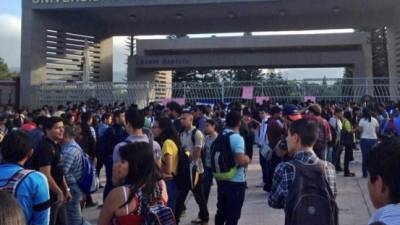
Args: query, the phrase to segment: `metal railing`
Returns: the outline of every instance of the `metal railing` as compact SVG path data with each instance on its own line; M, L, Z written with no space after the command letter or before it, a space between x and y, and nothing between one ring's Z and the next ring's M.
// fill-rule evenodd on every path
M272 79L263 81L217 82L210 83L202 82L160 83L139 82L117 83L106 82L86 84L74 84L70 83L58 84L44 84L33 87L35 99L34 106L38 107L44 105L55 105L64 104L68 101L75 103L87 101L90 98L95 98L103 104L110 104L117 101L129 104L135 103L143 107L154 101L161 101L165 98L185 98L186 102L202 102L206 103L242 101L250 102L255 100L242 100L242 86L254 86L253 96L267 96L273 101L288 102L295 99L299 100L303 100L304 96L315 96L318 101L326 100L331 101L342 102L359 101L363 96L368 95L372 96L378 101L384 101L398 99L400 91L400 79L378 78L346 78L341 79L315 79L293 80Z

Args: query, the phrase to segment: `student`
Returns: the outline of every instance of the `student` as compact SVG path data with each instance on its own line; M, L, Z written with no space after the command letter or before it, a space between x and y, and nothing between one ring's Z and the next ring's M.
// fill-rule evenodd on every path
M33 152L31 142L27 134L17 131L7 134L2 144L1 153L5 162L0 165L0 189L5 188L10 179L15 175L21 174L21 181L18 187L11 186L10 189L17 200L23 211L25 219L27 225L49 225L50 204L49 187L46 177L42 173L34 171L23 170L23 166L28 159L32 156ZM1 198L1 203L5 203L5 199ZM0 208L4 208L1 205Z
M130 143L139 142L145 142L150 143L153 149L154 159L159 167L161 167L161 150L160 146L157 142L152 139L149 139L149 136L144 133L144 119L145 121L144 115L141 111L135 108L130 108L126 113L126 120L127 122L126 129L129 135L124 141L115 146L113 153L113 163L119 163L120 159L119 149L123 146Z
M46 175L50 189L50 197L52 205L51 207L50 222L51 225L61 225L66 224L66 220L65 201L69 202L72 198L71 194L63 173L61 162L61 148L60 143L63 139L64 129L64 124L62 119L58 117L47 118L44 124L45 135L39 144L37 149L35 149L32 161L33 168L41 172Z
M100 141L101 145L104 145L104 164L106 171L106 184L103 193L103 201L107 197L108 193L113 189L112 180L113 156L113 152L114 148L118 143L122 142L127 138L128 134L125 127L126 125L126 116L124 111L118 110L113 113L113 118L114 124L105 131L104 135L100 137Z
M64 131L64 138L62 148L62 157L61 162L63 170L67 183L70 188L70 192L72 196L72 201L66 204L66 209L68 221L68 225L89 225L89 223L83 219L82 214L80 202L84 194L79 186L79 180L81 179L83 172L83 166L82 157L83 151L79 145L74 140L75 136L75 132L71 126L67 125Z
M233 132L229 137L230 147L235 159L238 168L235 176L228 180L217 180L217 210L215 218L215 225L237 225L241 216L241 212L245 196L246 186L246 178L245 167L247 167L250 162L250 158L245 153L245 143L243 137L239 133L241 121L241 114L236 111L230 111L226 117L226 128L223 133L226 134Z
M368 153L367 162L367 169L369 174L368 183L368 189L371 201L377 210L372 216L368 224L371 225L396 225L400 224L400 162L400 139L397 137L392 137L384 140Z
M169 118L164 117L162 118L157 118L154 122L152 130L156 141L161 145L161 157L162 165L161 167L167 187L168 196L169 198L168 205L174 212L178 192L174 177L177 173L178 159L178 152L180 144L180 139L175 127Z
M211 147L216 138L217 138L218 134L216 131L217 129L217 123L213 120L210 119L206 121L205 132L206 136L205 138L204 155L203 159L204 163L204 167L203 186L204 194L206 203L207 203L209 198L211 187L213 183L213 178L211 162Z
M26 225L23 212L22 212L21 208L13 197L8 193L6 191L0 190L0 224L3 225Z
M202 178L204 171L203 164L201 158L201 154L204 144L204 137L201 131L196 128L193 124L193 115L189 112L184 112L181 117L181 124L184 129L180 135L180 140L182 145L182 149L184 149L188 152L190 152L191 164L196 166L198 176L198 180L192 190L191 190L199 207L199 214L197 219L192 221L194 223L207 224L209 220L209 214L206 202L205 201L202 183ZM188 188L184 190L180 190L177 200L176 205L176 217L178 224L181 215L184 210L184 204L187 196L190 190Z
M143 204L147 204L140 200L140 194L147 199L152 199L152 202L162 202L166 203L168 201L168 197L165 184L162 180L162 175L160 170L154 161L153 153L150 144L143 142L135 142L121 147L118 152L120 155L120 159L114 166L113 175L113 179L118 180L125 179L125 184L112 190L106 198L99 217L98 225L107 225L111 224L126 225L142 225L144 221L144 217L140 209L143 209Z
M317 139L318 135L318 125L314 120L306 119L300 119L292 123L288 132L287 142L289 155L292 156L292 160L280 163L276 169L274 175L271 191L268 197L268 202L271 207L279 209L285 209L285 225L296 224L306 224L305 221L298 221L299 218L308 218L310 224L329 225L328 220L333 221L337 225L337 210L331 211L331 209L338 209L334 200L334 196L336 196L336 173L333 165L328 162L319 159L313 150L313 146ZM298 193L306 194L312 190L311 194L319 199L317 200L308 197L303 199L311 201L302 201L301 197ZM292 217L292 213L309 213L301 217ZM302 209L317 209L312 211ZM324 198L327 201L319 201Z
M305 117L305 118L313 120L317 122L318 128L318 132L317 139L313 146L314 151L320 159L325 160L327 160L328 152L328 143L332 141L332 136L330 126L327 120L322 117L322 110L320 105L316 104L313 104L308 107L308 111L306 116Z
M360 145L361 150L362 154L362 169L363 177L366 178L368 177L366 162L368 153L377 142L377 135L379 132L379 124L377 120L373 117L372 116L371 110L368 108L364 108L362 117L359 122L358 127L361 134Z

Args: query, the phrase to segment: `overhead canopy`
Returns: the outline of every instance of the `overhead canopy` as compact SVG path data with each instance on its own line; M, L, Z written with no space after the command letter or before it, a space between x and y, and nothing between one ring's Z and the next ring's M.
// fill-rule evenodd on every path
M176 34L199 33L236 32L249 31L284 30L294 30L340 28L374 28L383 26L394 17L394 11L398 6L398 0L324 0L296 0L292 1L284 0L27 0L22 2L25 9L39 10L44 14L58 18L65 17L72 21L96 21L103 29L107 29L112 35L149 34Z

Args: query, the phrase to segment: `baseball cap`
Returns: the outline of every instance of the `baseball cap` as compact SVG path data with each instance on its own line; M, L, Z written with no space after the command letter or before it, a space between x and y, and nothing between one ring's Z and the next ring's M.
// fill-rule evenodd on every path
M283 115L288 117L289 119L293 121L298 120L302 118L302 116L299 111L297 107L298 106L296 106L292 104L288 104L286 105L285 105L282 111Z

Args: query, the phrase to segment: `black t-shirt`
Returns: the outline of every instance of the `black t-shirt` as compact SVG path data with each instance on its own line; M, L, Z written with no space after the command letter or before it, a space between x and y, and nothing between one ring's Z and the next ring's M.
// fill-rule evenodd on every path
M33 169L38 170L42 167L47 166L51 166L51 175L54 180L59 187L64 191L63 180L63 171L61 161L61 149L60 145L56 143L47 137L43 137L41 141L39 142L38 146L34 151L32 162ZM50 192L52 200L55 196L54 193Z

